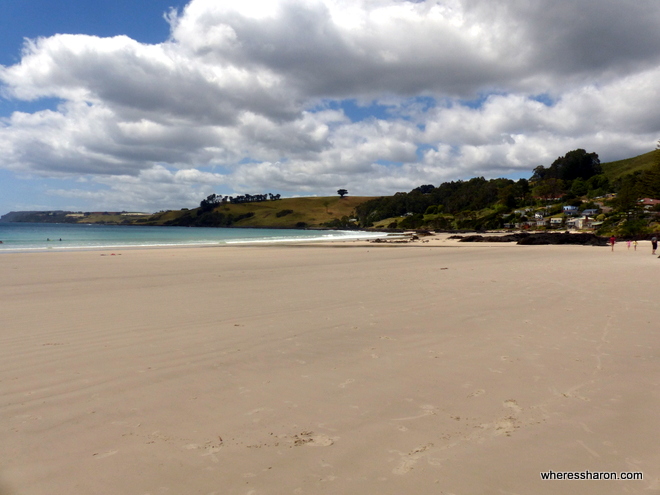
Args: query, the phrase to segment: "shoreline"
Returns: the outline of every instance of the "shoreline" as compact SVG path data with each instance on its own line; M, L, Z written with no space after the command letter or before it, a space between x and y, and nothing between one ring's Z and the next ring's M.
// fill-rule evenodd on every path
M340 230L334 231L324 230L314 231L315 236L310 236L308 230L306 235L302 234L299 236L263 238L226 238L197 240L193 239L175 239L164 241L137 240L130 243L109 240L103 245L89 245L90 240L86 239L82 240L67 238L63 243L55 240L61 236L55 235L53 240L38 241L45 245L21 247L11 247L6 243L0 247L0 255L4 253L29 252L73 252L91 250L149 249L170 249L202 247L219 247L235 245L272 244L349 241L360 239L372 239L388 235L363 231L350 231ZM38 242L33 240L19 241L20 242ZM51 224L38 224L44 226L48 226ZM281 231L284 229L273 229Z
M460 239L451 237L474 235L500 237L516 234L524 234L530 232L520 231L458 231L436 232L429 234L424 234L413 241L410 237L416 234L410 231L395 232L387 231L378 231L383 236L353 237L285 239L243 240L232 240L219 242L178 244L117 245L107 246L92 246L25 248L0 248L0 254L70 252L101 251L110 250L145 250L178 249L256 246L284 246L338 244L355 244L373 246L401 246L405 245L414 246L420 246L428 243L428 248L439 242L451 244L467 245L468 243L460 243ZM479 244L492 246L514 244L514 242L492 242L485 241L477 243L469 243L473 245ZM361 233L377 233L369 231L354 231ZM569 232L569 234L581 234L581 232ZM55 245L58 241L53 241Z

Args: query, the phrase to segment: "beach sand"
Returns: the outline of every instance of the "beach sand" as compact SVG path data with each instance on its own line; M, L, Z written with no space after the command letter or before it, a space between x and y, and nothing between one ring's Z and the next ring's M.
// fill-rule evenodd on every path
M0 257L0 446L0 495L65 494L559 494L660 493L660 311L657 280L660 263L641 242L637 252L618 248L570 246L462 245L440 238L414 245L341 244L5 254ZM643 472L643 481L542 481L540 471Z

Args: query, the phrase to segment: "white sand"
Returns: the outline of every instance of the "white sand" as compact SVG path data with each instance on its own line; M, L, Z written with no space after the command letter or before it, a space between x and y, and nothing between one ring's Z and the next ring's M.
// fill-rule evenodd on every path
M641 242L639 249L563 246L468 245L436 240L415 246L367 245L230 247L198 249L101 251L74 253L12 254L0 255L0 495L15 494L559 494L660 493L660 311L658 287L659 262ZM539 472L548 471L641 471L643 481L541 481Z

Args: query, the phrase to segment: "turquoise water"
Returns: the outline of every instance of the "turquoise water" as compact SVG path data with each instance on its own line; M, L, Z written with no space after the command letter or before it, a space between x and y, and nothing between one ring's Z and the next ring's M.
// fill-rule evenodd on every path
M382 234L351 231L329 231L307 230L216 228L161 227L153 226L147 227L89 224L0 223L0 252L60 250L136 247L196 246L227 244L288 242L297 241L365 239L382 236Z

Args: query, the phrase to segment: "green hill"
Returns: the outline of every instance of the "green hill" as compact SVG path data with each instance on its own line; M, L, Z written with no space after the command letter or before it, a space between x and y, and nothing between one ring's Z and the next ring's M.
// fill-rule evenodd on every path
M417 188L409 193L378 198L353 196L309 197L290 198L236 203L201 204L202 208L163 211L152 215L138 213L116 212L70 212L66 211L12 212L2 217L0 221L90 223L134 225L160 225L226 227L295 228L349 228L373 224L381 228L400 223L402 228L411 228L414 220L418 223L429 206L442 205L445 213L455 213L465 210L477 217L495 215L488 209L485 214L479 213L485 205L492 210L502 187L514 188L513 182L507 179L487 180L480 178L475 178L468 181L445 183L436 188L430 188L436 192L428 195ZM648 170L660 162L660 150L655 150L635 157L601 164L603 172L611 183L626 175ZM440 212L432 218L438 223L437 228L447 223ZM451 201L449 197L458 189L465 190ZM479 206L472 205L474 199L480 199ZM415 213L421 218L407 218ZM360 222L351 221L359 216Z
M214 223L227 221L231 218L231 227L290 228L304 228L343 227L349 226L347 222L353 217L355 208L360 204L374 198L366 197L349 196L342 198L335 196L331 197L304 197L235 204L227 203L220 204L211 212L203 213L198 209L169 211L155 214L150 217L136 219L133 223L140 225L200 225L200 220L205 221L202 215L206 215L210 226Z
M638 171L642 171L650 169L652 166L660 162L660 150L655 150L635 157L601 164L603 172L611 182L621 177Z

